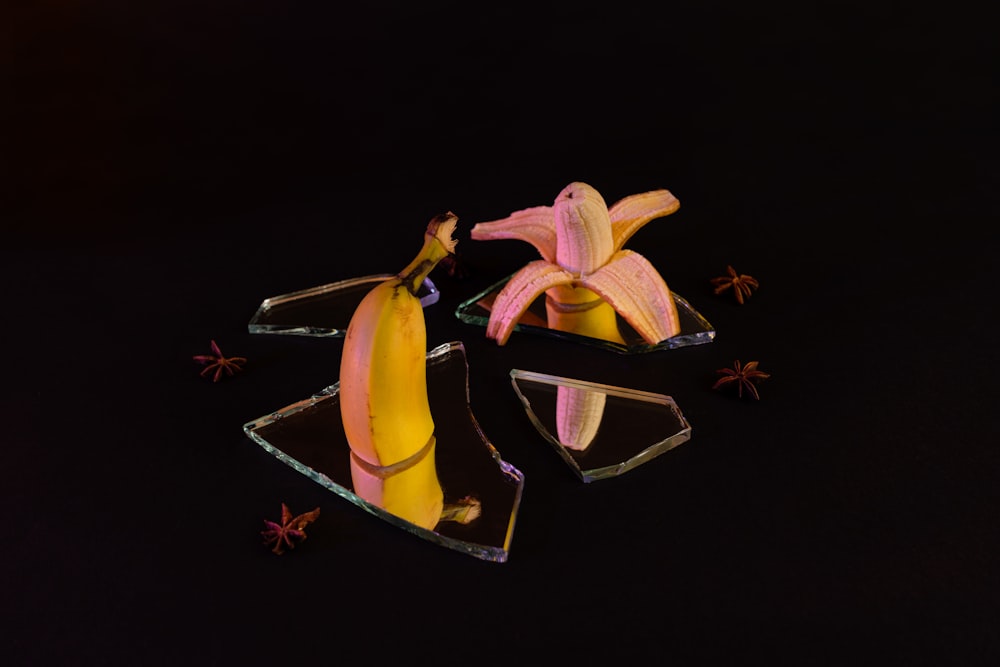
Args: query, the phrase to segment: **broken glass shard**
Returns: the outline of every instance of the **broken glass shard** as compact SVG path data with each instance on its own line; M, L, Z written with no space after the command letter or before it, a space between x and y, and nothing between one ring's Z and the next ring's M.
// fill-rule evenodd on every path
M691 427L671 396L514 369L510 373L512 384L532 423L584 483L620 475L691 439Z
M283 334L322 337L343 337L354 311L362 299L376 284L394 276L394 274L376 274L327 284L268 298L261 303L247 326L251 334ZM425 308L437 302L440 296L436 286L426 277L416 294Z
M673 293L681 325L680 333L657 344L651 346L621 317L617 316L617 325L622 341L613 341L562 331L549 327L544 294L540 296L532 303L519 320L514 330L598 347L624 354L636 354L668 349L673 349L708 343L715 339L716 329L680 295ZM493 303L499 293L510 279L513 274L460 304L455 311L456 317L466 323L485 327L488 323Z
M507 561L523 487L523 473L503 460L481 429L470 407L467 363L464 346L458 341L435 347L427 355L427 382L430 405L435 424L435 436L426 448L389 474L385 468L374 470L352 455L341 420L338 382L305 399L245 424L243 432L272 455L347 501L397 527L433 543L491 562ZM430 516L426 508L431 504L436 508Z

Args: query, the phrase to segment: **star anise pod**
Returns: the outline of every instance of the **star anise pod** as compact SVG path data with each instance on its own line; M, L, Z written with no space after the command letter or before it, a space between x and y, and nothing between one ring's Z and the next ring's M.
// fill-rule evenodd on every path
M736 384L738 395L741 399L745 388L756 400L761 399L754 382L769 378L770 374L758 370L758 361L752 361L742 366L740 361L736 360L733 368L727 368L716 370L721 376L713 385L713 389L719 389Z
M242 370L242 364L246 363L247 359L243 357L225 357L221 351L215 340L211 340L212 355L194 355L193 360L206 366L200 373L201 377L205 377L214 370L213 382L218 382L225 371L230 377Z
M750 275L742 274L738 274L730 264L727 268L727 275L713 278L709 281L715 286L714 292L716 295L720 294L729 289L733 290L738 303L743 304L745 300L751 296L752 291L759 287L758 281Z
M282 502L281 522L277 523L266 519L264 520L265 528L261 533L265 544L271 546L273 553L280 555L284 553L285 548L294 549L296 544L303 541L307 538L305 526L314 521L320 514L319 506L312 511L294 516L286 504Z

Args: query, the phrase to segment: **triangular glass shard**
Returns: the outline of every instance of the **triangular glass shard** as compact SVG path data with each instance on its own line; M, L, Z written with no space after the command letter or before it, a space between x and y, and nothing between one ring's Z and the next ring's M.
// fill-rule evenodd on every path
M514 369L510 373L512 384L532 423L582 481L586 483L622 474L689 440L691 436L691 427L672 398L665 395Z
M468 367L464 347L460 341L437 346L427 354L427 380L430 405L435 424L436 443L432 453L431 474L436 475L443 498L443 508L436 524L420 525L402 515L409 509L398 504L393 512L378 504L378 489L372 490L370 477L357 475L341 419L338 382L307 398L243 425L244 432L267 451L312 480L364 510L427 541L488 561L505 562L508 557L523 486L523 474L502 459L481 429L471 410L468 385ZM400 475L416 470L428 460L423 459ZM423 499L413 498L414 508Z
M715 328L680 295L673 293L681 324L680 333L655 345L650 345L622 318L618 316L618 329L622 336L623 343L561 331L548 327L544 295L537 298L524 313L514 330L598 347L624 354L638 354L667 349L674 349L713 342L716 333ZM493 302L514 273L460 304L455 311L456 317L466 323L485 327L488 323Z
M258 308L248 324L249 334L283 334L322 337L343 337L352 316L364 296L377 284L395 275L393 274L376 274L327 284L265 299ZM440 296L435 284L426 277L416 294L425 308L437 302Z

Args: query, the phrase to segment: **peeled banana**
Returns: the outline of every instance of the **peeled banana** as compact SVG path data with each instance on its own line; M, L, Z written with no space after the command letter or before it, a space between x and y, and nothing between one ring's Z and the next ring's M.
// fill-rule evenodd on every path
M543 258L528 263L512 276L494 301L487 327L487 336L504 345L514 328L537 297L546 294L548 324L551 328L618 342L622 340L615 318L617 312L648 344L656 344L680 333L679 313L671 291L653 265L640 254L623 248L624 243L648 221L674 213L681 204L668 190L654 190L625 197L609 207L598 191L586 183L574 182L564 187L551 206L537 206L516 211L505 218L476 224L470 232L473 240L517 239L531 243Z

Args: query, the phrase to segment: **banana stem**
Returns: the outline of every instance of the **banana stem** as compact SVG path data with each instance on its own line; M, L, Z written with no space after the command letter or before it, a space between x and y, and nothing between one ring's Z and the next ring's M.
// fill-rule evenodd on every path
M457 221L457 216L449 212L435 216L429 223L425 235L424 245L421 250L408 266L397 275L401 283L411 294L416 295L418 290L429 274L442 259L453 253L458 241L452 237Z

